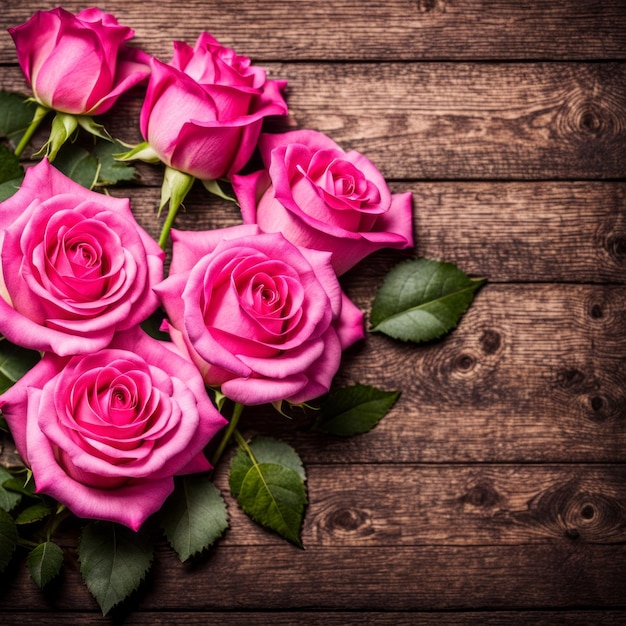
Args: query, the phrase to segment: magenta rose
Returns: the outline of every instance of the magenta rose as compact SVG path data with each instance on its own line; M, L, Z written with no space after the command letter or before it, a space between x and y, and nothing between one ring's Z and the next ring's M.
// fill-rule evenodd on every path
M281 134L262 134L259 141L260 152L266 169L246 176L235 176L232 181L240 205L244 223L257 223L263 232L280 232L295 245L332 252L332 264L339 276L366 256L382 248L407 248L413 246L411 193L391 194L384 178L375 166L363 155L354 151L345 152L332 140L322 133L309 130L300 130Z
M72 181L44 160L28 169L20 190L0 205L0 333L16 344L43 351L52 351L61 356L89 352L104 348L110 341L115 331L128 329L146 319L158 306L158 300L151 287L162 280L164 254L157 244L135 221L127 199L119 199L90 191Z
M250 64L250 60L221 45L208 33L201 33L193 49L183 42L174 42L174 54L169 66L154 59L153 68L140 118L140 127L144 138L162 162L171 167L202 180L212 180L231 175L241 169L247 162L255 149L263 120L267 116L286 115L287 107L280 92L285 82L266 79L265 70Z
M8 29L16 46L19 63L37 102L44 106L61 112L78 115L98 115L107 111L121 94L147 77L150 72L147 54L126 46L125 42L134 36L133 30L125 26L119 25L115 17L96 8L89 8L75 15L59 7L49 11L38 11L23 25Z
M197 369L165 343L157 341L136 328L116 335L109 347L90 355L59 357L49 353L19 381L0 397L0 408L9 425L19 453L33 473L37 492L52 496L80 517L115 521L137 530L147 517L159 509L174 487L173 476L205 471L211 467L202 450L225 422L209 399Z
M173 255L170 275L156 290L168 315L171 338L182 349L186 349L209 386L221 386L222 393L239 403L250 405L286 400L294 404L302 403L326 393L340 364L342 350L363 337L362 314L341 290L327 253L298 248L276 233L264 234L253 224L210 231L172 231Z

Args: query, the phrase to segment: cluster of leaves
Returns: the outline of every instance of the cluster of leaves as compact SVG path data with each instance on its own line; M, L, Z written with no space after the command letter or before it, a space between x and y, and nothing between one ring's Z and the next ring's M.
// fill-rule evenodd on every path
M54 165L68 177L85 187L91 189L132 181L137 176L134 166L116 160L113 155L123 152L127 149L119 141L94 140L86 147L68 141L55 157ZM14 144L23 136L33 117L36 105L28 100L25 95L11 92L0 91L0 138ZM0 202L14 194L21 184L24 174L24 169L19 159L7 143L0 143Z
M155 541L163 535L183 562L204 552L224 534L229 524L226 504L210 474L177 477L175 490L160 511L136 533L121 525L102 521L83 523L77 554L83 579L105 615L137 589L153 563ZM484 281L471 279L453 265L423 258L403 262L391 270L378 291L371 308L371 330L401 341L418 343L436 340L454 329ZM306 472L298 453L284 441L259 435L248 442L236 429L241 407L236 405L223 441L233 436L239 444L229 466L229 490L241 508L252 520L302 548L301 531L307 504ZM42 588L60 573L65 554L54 538L55 532L70 512L53 500L36 493L31 474L24 468L12 473L0 466L0 573L11 562L19 546L28 550L27 564L33 580ZM359 384L337 389L321 399L312 428L328 436L346 437L364 434L374 428L397 402L401 393ZM90 189L133 180L135 168L115 160L113 155L124 150L119 143L97 139L88 148L66 144L55 158L54 165L72 179ZM19 140L32 119L34 107L18 94L0 92L0 137L10 145L0 144L0 201L16 192L25 174L22 165L9 146ZM17 346L0 337L0 394L10 387L39 360L40 354ZM144 326L147 331L158 335L158 321L148 320ZM222 411L225 399L217 393L215 403Z

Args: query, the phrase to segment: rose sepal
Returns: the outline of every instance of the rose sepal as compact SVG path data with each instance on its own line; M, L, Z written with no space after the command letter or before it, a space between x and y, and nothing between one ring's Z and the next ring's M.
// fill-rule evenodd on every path
M195 177L176 169L166 166L161 191L161 198L159 208L159 216L164 206L169 203L168 212L158 243L161 248L165 249L173 223L179 208L191 189L195 181Z
M237 205L239 205L237 198L233 195L229 195L228 193L224 191L220 185L218 180L201 180L203 185L208 192L220 198L234 203Z
M74 136L78 128L78 123L76 116L64 113L57 113L52 122L49 139L36 154L38 155L44 152L48 158L49 162L53 162L63 144Z
M119 161L127 161L140 160L147 163L156 163L160 162L160 158L147 141L144 141L133 147L128 151L124 153L119 153L114 155L114 158Z
M75 116L79 126L85 130L85 131L94 136L109 141L113 141L113 139L104 126L94 121L93 117L81 115L82 116Z

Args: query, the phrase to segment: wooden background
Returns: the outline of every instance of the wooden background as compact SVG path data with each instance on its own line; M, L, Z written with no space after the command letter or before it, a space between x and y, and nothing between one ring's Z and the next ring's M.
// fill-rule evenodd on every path
M371 433L348 440L320 437L265 412L248 411L244 434L279 434L295 446L306 463L310 502L303 530L304 552L251 524L228 496L232 528L204 560L183 566L164 544L141 592L111 618L103 618L75 569L67 568L62 583L43 596L21 566L11 572L0 593L2 624L309 624L626 624L626 3L622 0L401 0L134 2L103 1L99 5L136 29L135 44L168 61L173 38L193 43L202 29L288 82L289 126L324 131L347 149L359 149L378 165L394 191L414 191L416 252L383 252L365 261L344 279L347 292L366 313L381 277L402 258L413 254L455 262L469 274L489 278L457 330L440 343L412 348L374 334L347 355L339 382L360 382L403 391L397 406ZM53 8L54 2L2 1L0 19L0 89L25 90L7 27L24 22L35 10ZM183 228L216 227L239 222L233 207L194 189L176 226ZM139 220L156 235L160 169L144 166L140 183L112 192L131 198ZM114 136L137 142L137 128L110 116L104 121ZM121 100L119 111L137 116L140 90ZM63 5L74 12L87 5L71 1ZM217 480L227 493L224 463ZM74 550L77 539L69 532L65 545Z

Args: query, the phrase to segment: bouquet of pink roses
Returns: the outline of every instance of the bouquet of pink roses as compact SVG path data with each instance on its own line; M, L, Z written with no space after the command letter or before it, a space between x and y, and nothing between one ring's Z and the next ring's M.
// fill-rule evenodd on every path
M394 404L400 393L361 385L337 389L333 384L345 349L365 338L364 315L342 290L341 275L381 248L411 249L413 245L412 193L392 194L379 170L362 154L344 150L330 138L312 129L270 134L263 128L268 119L287 114L283 81L267 79L266 72L202 32L194 47L175 41L173 58L166 64L126 44L134 32L96 7L74 15L59 8L38 13L23 25L10 29L32 98L2 92L5 115L0 123L5 140L0 178L0 349L5 364L0 379L0 410L25 468L0 468L0 570L10 562L18 545L27 546L30 573L42 588L60 572L63 554L53 535L68 514L85 521L78 551L83 578L105 614L135 589L151 564L153 548L146 526L157 524L183 561L211 546L229 526L226 506L210 472L233 439L239 446L230 464L229 489L243 510L260 524L301 547L300 530L307 502L305 471L295 449L277 438L245 439L237 427L244 407L272 404L279 412L313 411L316 429L335 436L361 434L371 429ZM397 265L385 278L370 312L371 329L404 341L430 341L453 329L483 281L470 279L453 265L418 258ZM132 177L134 159L164 168L160 209L168 208L158 243L135 221L130 202L95 190ZM204 232L173 229L178 211L196 180L212 193L233 201L242 218L239 225ZM135 146L121 146L94 117L111 110L124 91L146 85L138 126L145 141ZM19 160L42 124L50 117L49 135L33 163ZM72 162L76 136L83 131L97 137L90 158ZM18 537L18 529L27 528L31 538Z

